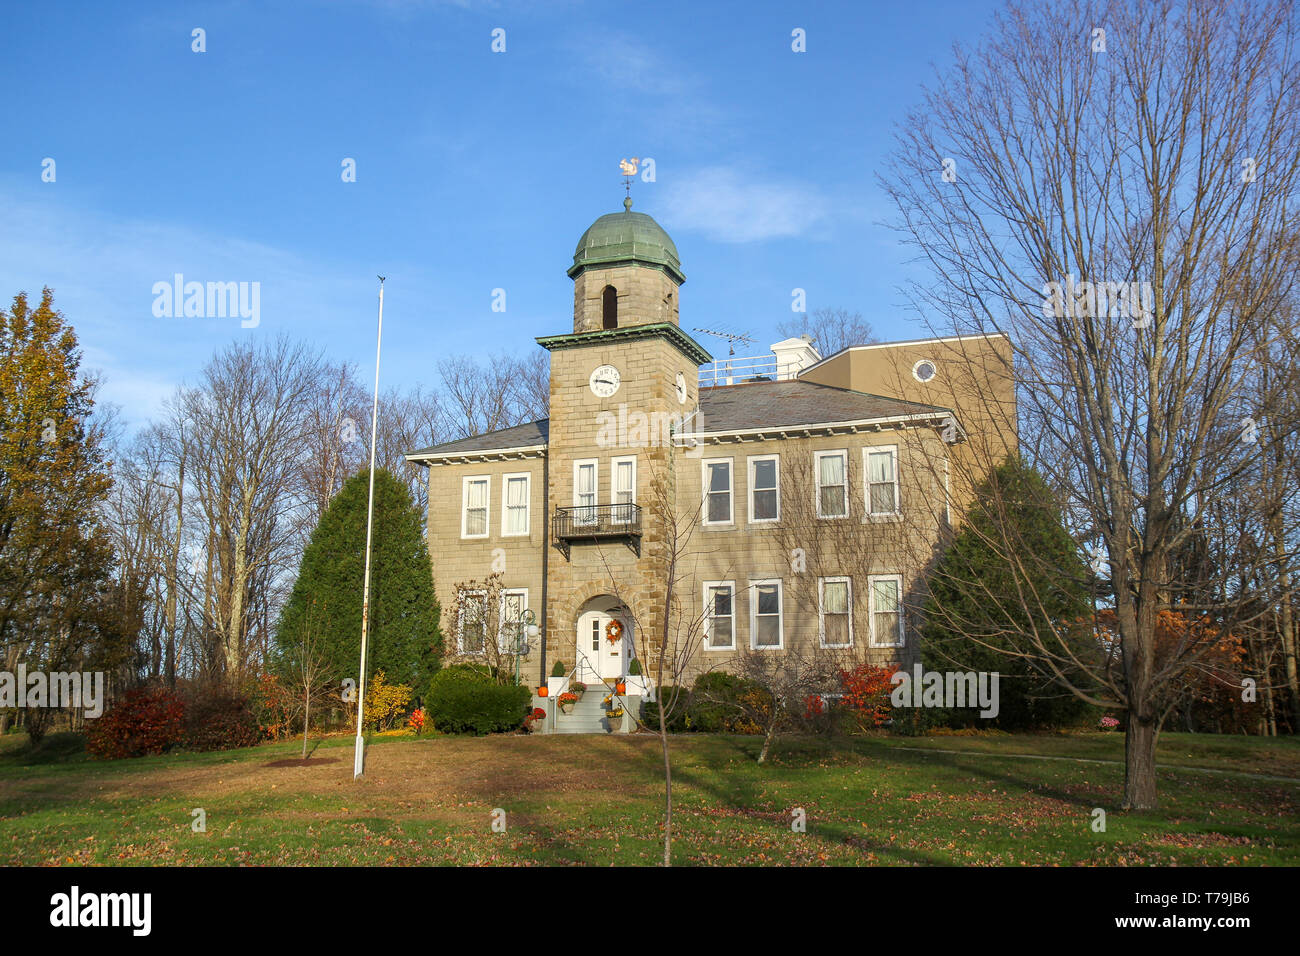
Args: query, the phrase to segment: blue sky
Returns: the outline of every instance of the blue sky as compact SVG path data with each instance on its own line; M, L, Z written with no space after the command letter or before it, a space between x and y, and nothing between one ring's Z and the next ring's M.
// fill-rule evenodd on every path
M917 0L911 3L437 2L430 0L278 2L4 4L0 11L0 78L9 145L0 154L0 297L49 285L82 340L86 366L105 373L105 394L136 427L183 381L192 381L213 350L235 339L288 332L358 365L363 383L373 375L376 273L386 274L383 384L434 383L436 362L447 354L524 353L538 335L572 331L572 286L566 274L577 239L595 217L622 208L619 158L654 158L657 181L632 186L636 209L653 215L674 236L687 278L681 298L682 324L746 331L764 348L790 313L791 289L806 288L808 307L839 306L861 311L884 339L923 335L898 288L909 274L908 252L880 222L892 214L874 178L891 148L892 130L958 41L975 41L1000 3ZM189 280L261 283L260 324L245 330L237 318L155 318L152 287L177 273ZM794 28L806 30L807 53L790 50ZM191 51L193 29L206 32L206 53ZM356 182L341 181L343 159L356 161ZM505 53L491 52L495 28L505 29ZM506 291L506 312L491 310L496 288ZM55 182L41 181L46 158L54 159Z

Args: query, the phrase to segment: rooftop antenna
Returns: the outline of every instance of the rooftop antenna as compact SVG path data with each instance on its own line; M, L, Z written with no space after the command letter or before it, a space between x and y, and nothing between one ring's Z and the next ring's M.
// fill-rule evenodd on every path
M727 340L729 344L729 351L725 369L725 376L726 384L733 384L731 365L731 359L735 354L734 346L738 342L746 344L754 344L755 340L750 336L746 334L725 332L696 327L694 331L712 335ZM717 371L715 362L714 379L716 385Z
M754 344L755 340L751 336L744 334L723 332L697 327L693 331L713 335L724 339L729 342L729 356L734 356L735 352L734 347L735 343L740 342L746 344Z
M632 203L630 196L630 189L631 183L637 172L638 166L640 161L638 157L633 157L629 160L625 159L620 160L620 169L624 176L624 183L626 191L626 197L624 201L624 207L625 211L631 211Z

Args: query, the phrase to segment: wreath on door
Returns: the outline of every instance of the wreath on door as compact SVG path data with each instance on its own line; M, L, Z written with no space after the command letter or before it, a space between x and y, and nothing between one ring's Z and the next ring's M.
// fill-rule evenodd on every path
M616 619L611 619L607 624L605 629L606 635L606 639L612 644L617 644L622 638L624 631L624 625Z

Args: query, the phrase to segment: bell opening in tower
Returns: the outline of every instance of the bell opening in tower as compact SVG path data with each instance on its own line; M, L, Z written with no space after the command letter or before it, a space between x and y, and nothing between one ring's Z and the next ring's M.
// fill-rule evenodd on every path
M611 285L607 285L603 291L602 300L602 329L614 329L618 328L617 313L618 308L617 297L617 290Z

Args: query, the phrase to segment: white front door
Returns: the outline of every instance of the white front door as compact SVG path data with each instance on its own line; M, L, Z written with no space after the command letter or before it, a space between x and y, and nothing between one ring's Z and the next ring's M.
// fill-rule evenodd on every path
M625 676L628 639L626 619L606 611L592 611L580 616L578 624L577 645L580 652L579 659L584 680L604 679L617 680ZM617 617L626 629L616 642L608 641L606 626Z

